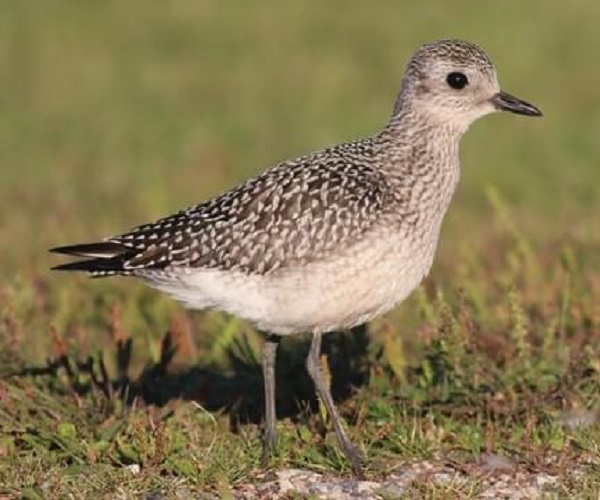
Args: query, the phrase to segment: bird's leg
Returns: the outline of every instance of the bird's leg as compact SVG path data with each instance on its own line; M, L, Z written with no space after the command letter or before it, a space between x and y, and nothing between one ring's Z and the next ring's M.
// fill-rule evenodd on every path
M342 421L335 407L329 386L324 379L321 369L320 362L320 358L322 334L317 333L313 334L310 348L306 363L307 370L314 383L318 395L325 407L329 416L332 421L335 433L341 449L351 465L355 476L359 477L363 477L360 454L347 437L342 424Z
M276 354L279 341L279 337L270 334L267 338L263 346L262 353L262 366L264 382L265 400L265 426L263 434L263 446L261 462L262 466L266 468L271 453L275 447L277 438L275 396L275 376Z

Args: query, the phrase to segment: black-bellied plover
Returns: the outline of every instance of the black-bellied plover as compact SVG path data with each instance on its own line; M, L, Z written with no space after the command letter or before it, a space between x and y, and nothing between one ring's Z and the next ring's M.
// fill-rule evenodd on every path
M313 337L305 366L330 417L340 446L356 474L361 472L360 455L348 439L319 365L322 334L360 325L388 311L411 293L429 272L437 244L440 227L459 178L459 139L476 119L499 109L530 116L542 115L536 107L500 90L492 61L479 46L459 40L444 40L423 45L409 61L391 118L382 131L368 138L335 146L279 164L222 195L162 219L96 243L59 247L52 251L86 258L54 269L86 271L95 276L127 275L137 277L186 304L191 309L221 309L246 319L268 335L263 348L266 422L263 443L263 464L276 444L275 371L277 340L283 336L309 332Z

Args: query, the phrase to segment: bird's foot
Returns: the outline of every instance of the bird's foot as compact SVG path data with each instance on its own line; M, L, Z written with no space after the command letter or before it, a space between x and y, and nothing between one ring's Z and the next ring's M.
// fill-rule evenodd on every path
M269 464L270 459L272 455L276 448L277 442L277 434L276 429L271 428L266 428L263 435L262 442L261 467L266 468Z
M361 454L355 446L351 442L346 440L346 442L340 443L340 447L346 458L349 462L351 466L354 475L356 479L360 480L364 479L363 458Z

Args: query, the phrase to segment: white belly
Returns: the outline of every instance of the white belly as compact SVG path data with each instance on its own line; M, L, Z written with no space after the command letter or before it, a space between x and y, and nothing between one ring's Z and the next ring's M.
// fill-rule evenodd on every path
M389 236L385 242L363 241L333 259L312 263L302 267L288 267L266 276L254 275L211 269L184 269L173 271L166 275L160 273L141 276L148 284L168 293L191 309L214 309L226 311L248 320L264 331L281 335L308 332L325 332L350 328L368 321L384 313L408 296L419 284L430 268L436 241L423 245L415 245L399 238Z

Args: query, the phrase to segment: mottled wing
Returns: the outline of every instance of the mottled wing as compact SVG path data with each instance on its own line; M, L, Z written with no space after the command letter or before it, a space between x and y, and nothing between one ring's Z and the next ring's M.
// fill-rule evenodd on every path
M159 269L173 267L201 267L265 274L285 266L305 263L327 257L337 248L345 246L362 237L380 215L385 193L385 180L373 164L373 154L368 140L335 147L279 165L216 198L153 223L141 226L132 231L106 240L122 247L123 251L116 274L133 274L142 269ZM101 274L114 274L102 269Z

